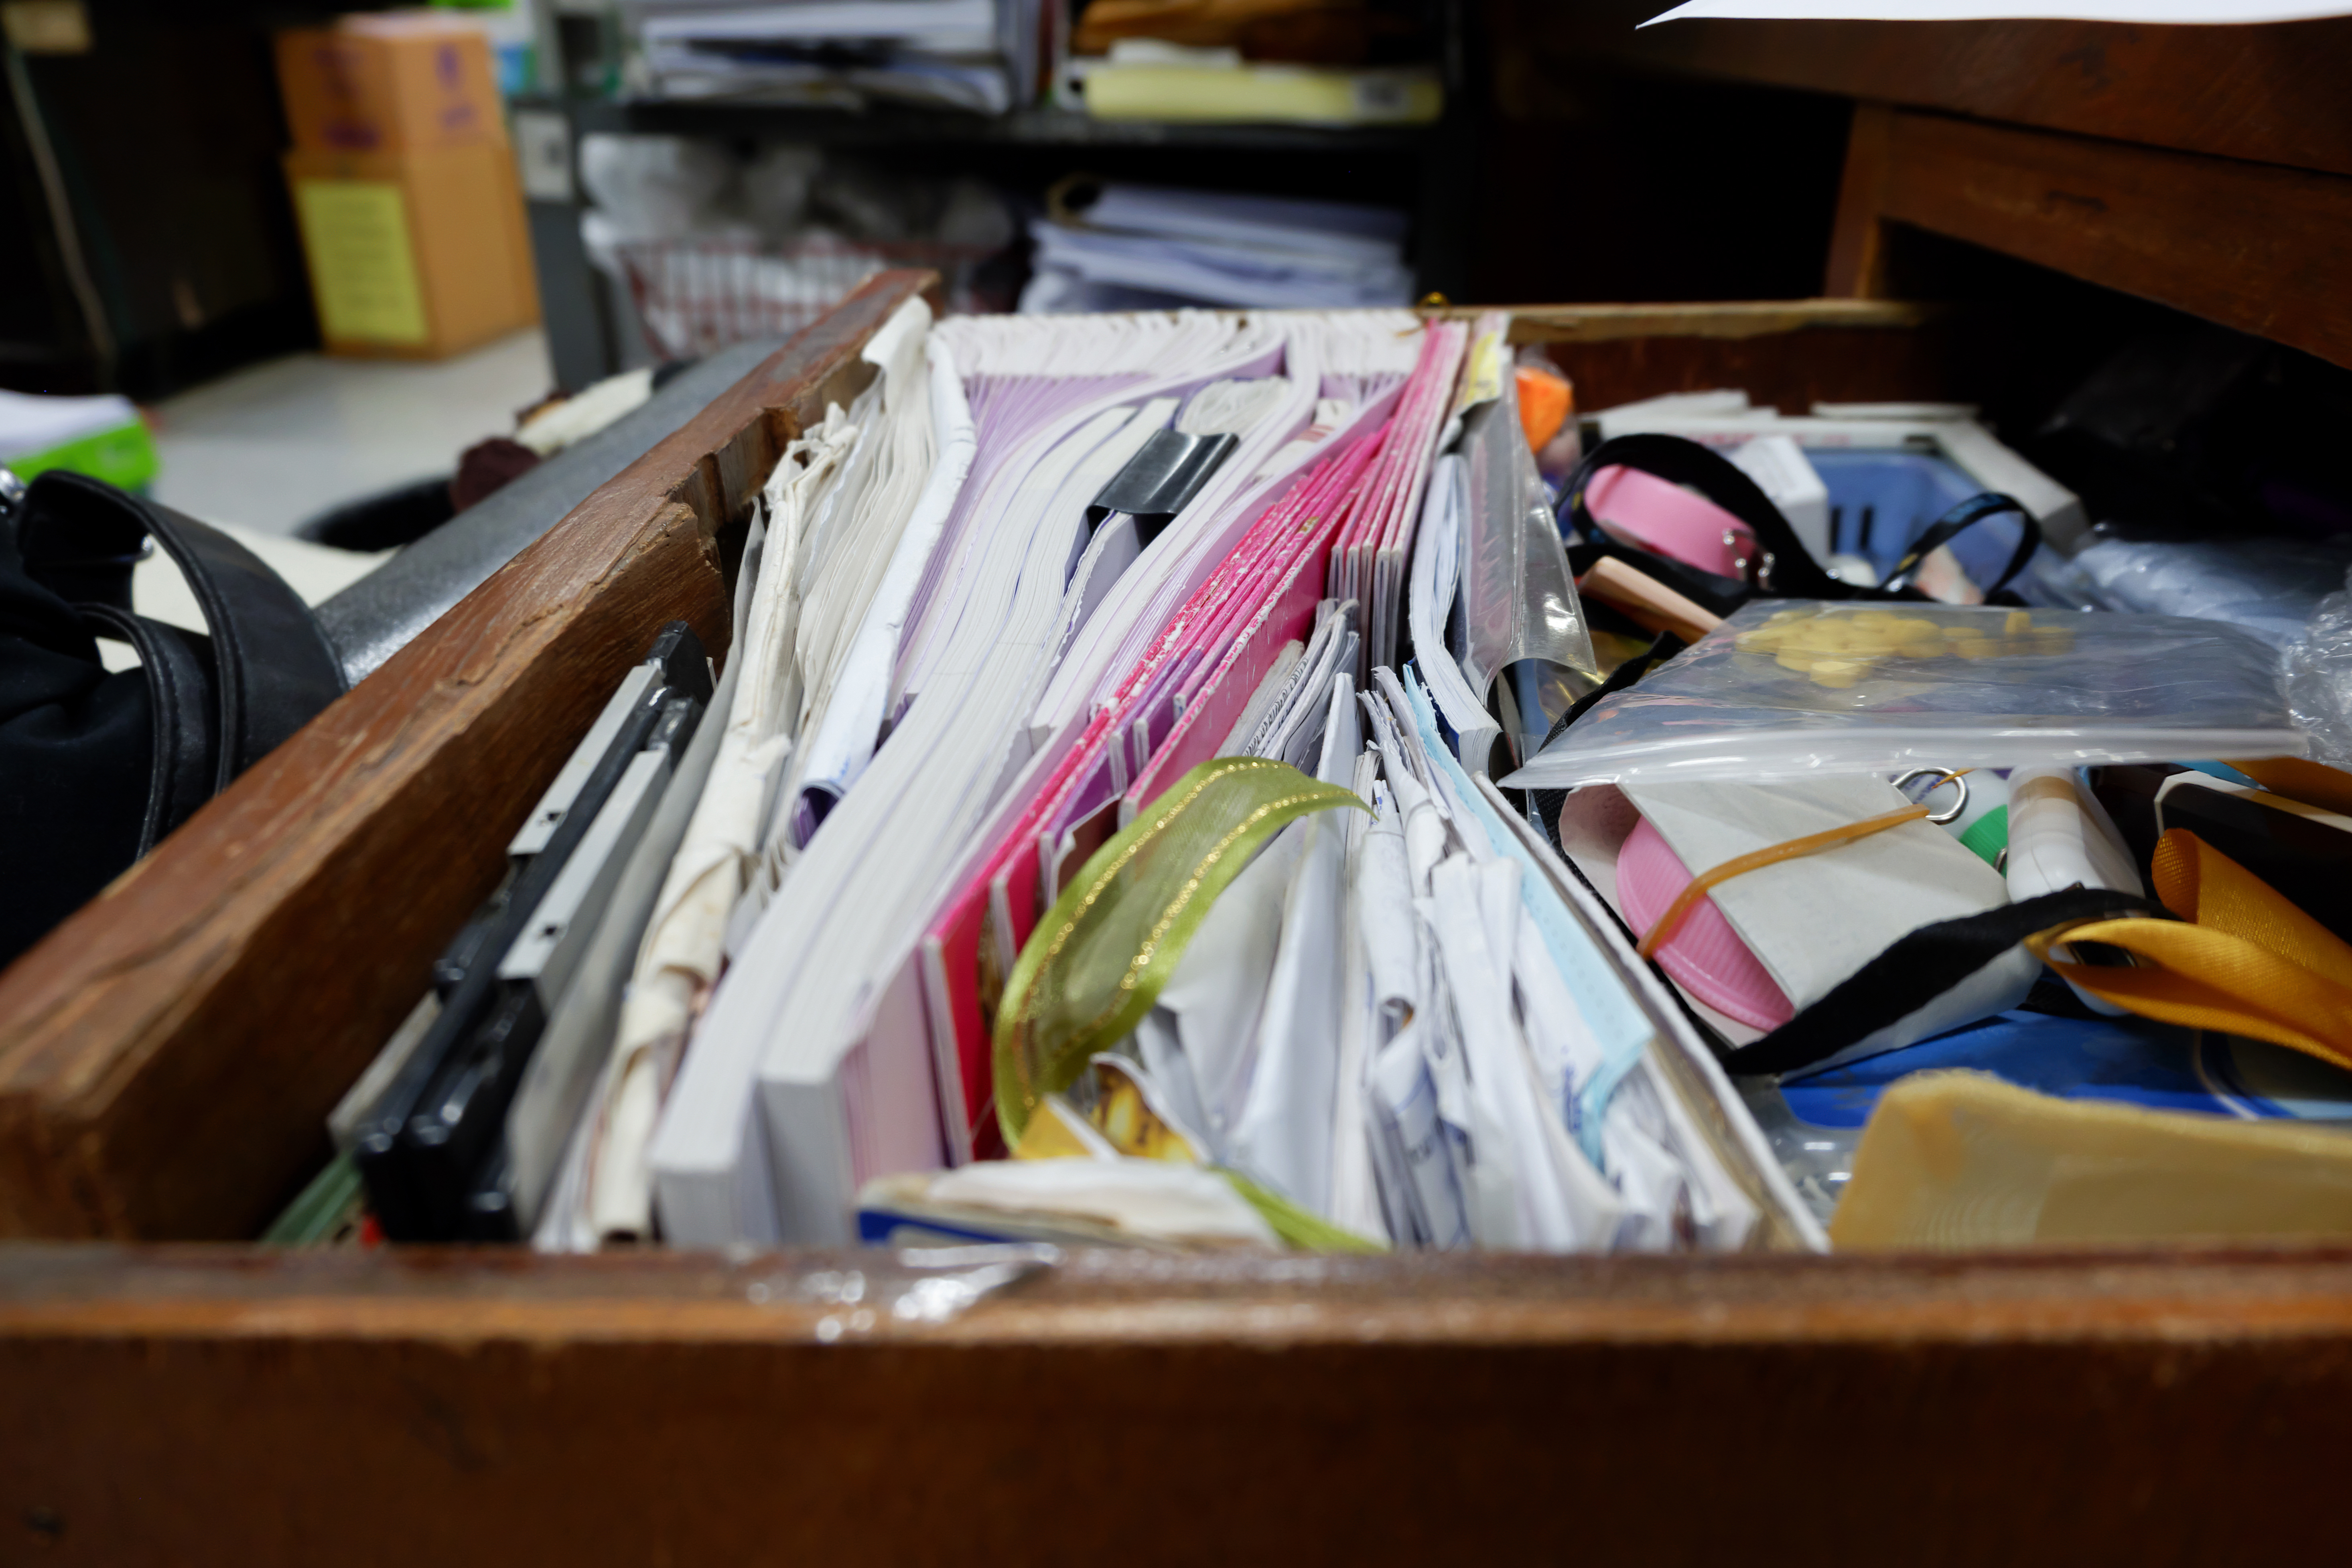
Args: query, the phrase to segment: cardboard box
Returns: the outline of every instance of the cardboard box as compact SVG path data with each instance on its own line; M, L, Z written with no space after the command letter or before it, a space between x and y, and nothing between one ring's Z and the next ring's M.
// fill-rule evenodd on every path
M503 142L407 154L294 151L284 158L323 335L329 353L373 357L440 358L465 350L538 321L538 302L524 207L512 153Z
M507 136L487 37L478 29L432 16L393 15L345 17L333 27L289 30L277 35L277 61L287 113L297 149L353 152L417 152L504 142Z

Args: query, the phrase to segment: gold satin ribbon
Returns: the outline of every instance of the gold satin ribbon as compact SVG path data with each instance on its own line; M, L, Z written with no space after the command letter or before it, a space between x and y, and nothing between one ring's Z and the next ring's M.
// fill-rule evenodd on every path
M1046 1095L1066 1090L1094 1056L1132 1031L1150 1011L1213 902L1263 846L1293 819L1340 806L1371 809L1349 790L1319 782L1276 760L1221 756L1189 771L1093 855L1033 931L1005 984L993 1028L995 1102L1006 1145L1019 1150L1032 1112Z
M2027 940L2030 949L2074 985L2137 1014L2162 1021L2267 1040L2352 1069L2352 948L2243 868L2185 829L2172 829L2160 839L2151 868L2158 897L2183 923L2142 918L2100 920L2040 933ZM2062 962L2051 956L2053 946L2089 942L2119 948L2153 967L2112 968Z

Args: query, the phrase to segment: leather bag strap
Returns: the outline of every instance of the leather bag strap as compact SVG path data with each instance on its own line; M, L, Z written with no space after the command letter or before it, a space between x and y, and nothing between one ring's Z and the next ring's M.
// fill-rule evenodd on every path
M212 656L208 638L107 605L89 604L78 606L93 635L127 642L138 652L149 688L152 738L150 792L136 853L142 858L214 794L217 766Z
M131 573L151 537L177 563L210 630L213 658L212 704L215 736L212 793L216 793L319 712L345 689L341 665L307 605L263 562L230 537L182 513L81 475L50 469L31 481L21 512L17 538L28 572L73 603L130 612ZM193 694L183 666L159 677L151 665L150 683L157 703L186 702ZM170 790L160 772L155 781L159 794Z

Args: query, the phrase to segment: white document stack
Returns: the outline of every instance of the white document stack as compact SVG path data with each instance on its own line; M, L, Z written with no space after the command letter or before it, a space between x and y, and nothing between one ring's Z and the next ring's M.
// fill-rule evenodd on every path
M814 107L862 108L868 99L995 115L1035 100L1039 82L1040 0L625 0L624 9L635 24L647 74L657 91L671 97L748 97Z
M656 1236L684 1245L850 1240L861 1190L993 1152L985 1024L1030 926L1100 842L1192 764L1223 753L1276 758L1363 801L1285 827L1218 899L1123 1057L1214 1162L1302 1212L1373 1244L1600 1250L1745 1247L1766 1222L1818 1239L1719 1072L1591 899L1484 776L1458 716L1481 700L1441 642L1456 604L1460 399L1474 395L1465 327L1389 311L931 319L910 302L865 348L872 383L793 444L765 487L758 548L747 553L719 740L646 926L612 1045L538 1234L543 1247ZM942 1193L1046 1193L1051 1202L1193 1205L1198 1180L1112 1161L1091 1188L1083 1171L1019 1180L985 1162ZM1164 515L1095 504L1173 450L1213 457ZM1263 1231L1245 1213L1209 1226L1222 1236ZM1340 539L1361 542L1357 573L1335 565Z
M1187 304L1303 309L1404 305L1413 298L1413 279L1402 252L1408 218L1401 211L1338 202L1108 184L1082 209L1032 222L1035 269L1020 304L1030 314L1152 308Z

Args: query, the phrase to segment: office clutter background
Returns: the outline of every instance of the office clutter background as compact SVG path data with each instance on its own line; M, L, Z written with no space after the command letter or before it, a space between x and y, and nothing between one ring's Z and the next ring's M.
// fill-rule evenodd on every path
M955 1154L1090 1148L1126 1094L1278 1191L1238 1199L1290 1243L1704 1249L1836 1224L1854 1141L1813 1134L1893 1086L1882 1053L2095 1099L2153 1094L2179 1038L2126 1024L2108 975L2043 974L2018 943L1870 1029L1816 1019L1811 1056L1778 1035L1892 951L1863 877L1892 857L1905 905L1940 926L2086 887L2138 897L2170 810L2237 833L2287 895L2352 931L2340 892L2247 825L2250 790L2293 796L2340 866L2349 794L2259 770L2280 754L2352 762L2352 479L2339 456L2352 379L2311 357L1950 241L1891 230L1883 301L1819 301L1850 103L1654 78L1612 62L1632 7L1402 0L546 0L346 13L226 7L192 19L99 0L3 5L17 230L0 335L0 459L35 489L0 492L11 531L89 478L223 525L315 605L346 673L362 675L447 607L434 547L526 540L881 270L935 271L867 345L865 390L798 432L727 552L793 711L727 691L683 633L648 629L649 658L564 776L651 811L694 745L759 861L682 925L616 1023L634 936L602 948L590 990L572 982L625 837L591 792L543 807L497 893L329 1126L346 1157L286 1221L308 1235L372 1214L397 1239L527 1236L566 1247L654 1235L653 1171L669 1238L709 1242L981 1223L921 1170L935 1127ZM1343 1011L1297 1001L1340 973L1341 941L1408 946L1427 894L1426 1033L1400 1047L1412 1012L1351 1015L1361 1071L1330 1119L1289 1121L1286 1068L1206 1063L1241 1034L1179 1002L1132 1026L1149 1071L1097 1061L1076 1100L1042 1086L1056 1047L982 1049L978 1001L896 1067L851 1186L801 1178L739 1143L752 1049L789 1151L838 1110L828 1044L761 1044L803 1005L862 1008L919 914L954 984L1003 991L1026 921L982 879L933 910L922 881L985 827L1009 757L1069 744L1058 795L1030 801L1001 879L1045 901L1195 763L1279 762L1379 808L1387 867L1366 878L1342 835L1220 908L1263 915L1267 1041L1306 1040ZM1763 1132L1788 1183L1761 1205L1668 1110L1627 963L1587 1041L1528 1006L1544 1116L1511 1123L1512 1027L1486 979L1561 995L1601 973L1607 905L1719 1044L1780 1061L1707 1113ZM1701 919L1689 871L1810 842L1803 793L1878 847L1805 862L1800 919L1731 890ZM117 557L137 610L193 631L208 622L168 563ZM961 487L1085 434L1084 467ZM1108 380L1161 386L1149 416L1088 404ZM1698 821L1674 798L1696 780L1731 817ZM2352 1106L2333 1079L2265 1104ZM764 1218L731 1207L744 1185L800 1209Z
M1032 308L1107 288L1223 304L1387 302L1435 291L1452 298L1795 298L1816 289L1844 122L1834 106L1766 93L1717 106L1665 83L1628 88L1537 10L1444 0L1168 5L1125 0L844 0L766 5L720 0L547 0L351 13L312 3L160 8L117 0L26 0L10 5L8 188L28 241L6 258L5 374L19 390L117 390L152 401L254 362L324 342L340 352L446 355L541 312L558 384L574 389L662 350L635 308L640 290L733 298L746 332L876 260L929 258L955 271L971 303L1012 303L1035 272L1055 274ZM1542 189L1567 158L1602 210L1622 210L1627 190L1717 159L1730 138L1780 173L1717 191L1714 211L1740 244L1691 244L1709 224L1649 202L1657 244L1594 244ZM1092 205L1106 185L1263 198L1242 231L1161 204ZM528 237L451 249L483 214L520 210ZM490 253L521 245L535 261L535 304ZM668 247L626 268L620 246Z
M399 546L642 403L679 368L738 344L781 341L884 267L936 268L950 312L1400 306L1416 300L1801 299L1820 289L1848 110L1840 100L1641 75L1611 58L1642 6L1438 0L533 0L351 12L322 5L212 5L197 16L112 0L32 0L7 5L8 195L21 242L0 250L0 455L24 471L68 465L245 527L375 552ZM2340 575L2343 485L2291 437L2341 395L2323 366L1991 257L1912 236L1894 258L1900 293L2000 301L2000 319L1953 335L1956 380L1990 388L1986 424L2094 502L2095 538L2035 577L2051 602L2226 614L2284 643ZM2158 441L2140 404L2191 385L2196 395ZM2219 516L2256 539L2202 539Z

